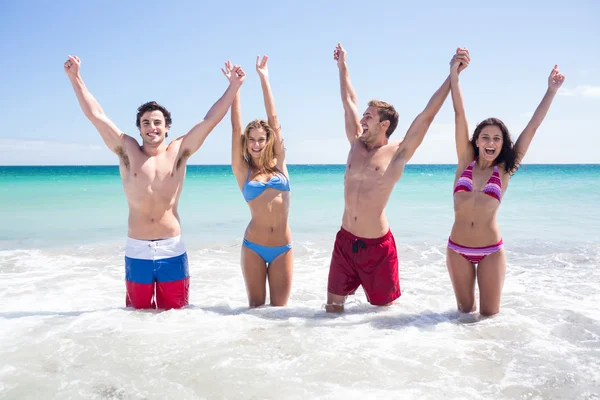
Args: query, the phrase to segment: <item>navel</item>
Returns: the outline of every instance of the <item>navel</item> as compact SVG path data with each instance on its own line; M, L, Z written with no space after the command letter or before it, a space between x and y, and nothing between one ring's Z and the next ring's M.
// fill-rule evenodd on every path
M375 171L378 171L380 167L378 165L375 169Z

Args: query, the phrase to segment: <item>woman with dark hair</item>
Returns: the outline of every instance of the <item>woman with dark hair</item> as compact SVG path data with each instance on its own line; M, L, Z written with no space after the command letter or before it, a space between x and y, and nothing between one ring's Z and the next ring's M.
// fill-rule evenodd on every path
M502 240L496 219L496 215L512 174L516 171L528 148L537 130L545 117L556 94L565 79L555 64L548 79L548 89L530 121L525 128L514 145L507 128L503 122L495 118L489 118L481 122L475 129L473 136L469 141L468 126L458 76L468 63L460 62L470 58L468 50L459 48L451 63L451 91L455 115L455 134L458 163L454 185L454 201L455 221L448 241L447 256L447 266L454 290L458 308L462 312L472 312L476 310L475 295L475 281L477 280L480 293L480 314L486 316L494 315L499 312L501 295L506 269L506 259Z
M269 81L267 64L268 56L256 59L256 69L261 81L267 120L253 120L242 132L242 123L239 91L233 102L231 109L232 133L232 169L242 193L250 209L252 218L245 232L242 249L241 262L250 307L257 307L265 304L266 294L266 281L268 280L271 306L286 306L291 290L293 264L291 231L288 224L288 217L290 201L290 184L285 159L285 150ZM229 80L234 68L228 61L223 72Z

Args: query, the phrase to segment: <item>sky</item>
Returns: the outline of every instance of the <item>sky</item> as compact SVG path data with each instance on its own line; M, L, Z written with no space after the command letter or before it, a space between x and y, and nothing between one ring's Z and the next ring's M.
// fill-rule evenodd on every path
M447 2L363 1L211 1L97 0L61 2L4 0L0 2L0 109L2 125L0 132L0 165L117 165L117 157L106 148L95 128L83 115L62 66L69 54L81 57L81 76L108 116L123 132L140 139L135 123L136 107L153 99L169 108L174 121L168 139L183 135L202 118L228 85L220 70L226 59L242 66L248 74L241 91L243 123L266 117L255 62L257 55L268 54L270 77L290 164L345 164L349 147L345 134L337 67L332 55L338 41L348 50L347 63L362 113L371 98L394 103L401 120L391 139L401 140L409 125L449 74L449 61L458 46L470 49L472 63L460 76L471 133L477 122L492 116L505 121L515 141L545 93L548 75L556 62L566 78L523 163L600 163L600 1L504 1L491 5L478 1ZM453 108L449 96L411 162L417 164L456 163ZM228 113L188 164L230 164L231 127Z

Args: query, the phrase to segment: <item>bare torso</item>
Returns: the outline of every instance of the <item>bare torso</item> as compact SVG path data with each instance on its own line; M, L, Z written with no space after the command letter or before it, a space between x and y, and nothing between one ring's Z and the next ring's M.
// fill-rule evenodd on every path
M473 169L473 192L459 192L454 195L454 201L455 221L449 238L454 242L464 246L475 247L486 247L498 243L501 237L496 218L500 204L498 200L482 192L493 172L493 167L482 171L475 165ZM498 167L502 182L502 195L504 195L510 179L510 175L504 172L504 168ZM468 165L458 165L454 185Z
M292 240L291 233L288 223L288 218L290 203L290 191L281 191L271 188L267 188L259 196L248 202L252 218L246 230L244 237L248 240L254 243L266 246L281 246L289 244ZM272 177L272 174L251 174L249 178L250 180L266 182Z
M377 238L386 234L390 228L385 215L385 208L394 186L400 178L404 169L404 163L395 159L400 142L391 142L370 151L365 144L359 140L355 140L349 154L344 178L345 198L345 207L342 222L342 227L356 236L367 238Z
M181 234L181 228L177 208L186 172L184 157L177 158L181 141L175 140L169 144L166 150L154 156L150 156L144 153L138 143L132 137L125 137L124 144L124 151L117 150L120 160L120 173L129 208L128 229L128 236L135 239L144 240L153 240L173 237Z

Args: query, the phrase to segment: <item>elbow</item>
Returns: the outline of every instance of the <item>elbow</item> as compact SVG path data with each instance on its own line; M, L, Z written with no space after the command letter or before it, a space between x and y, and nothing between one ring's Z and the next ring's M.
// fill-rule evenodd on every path
M421 113L420 118L424 124L426 124L428 126L432 123L437 113L432 110L428 110L426 109Z
M104 116L104 114L102 110L84 110L84 113L87 118L92 121L99 120L101 120Z
M223 118L217 119L210 117L208 117L202 121L197 124L196 126L198 126L202 125L209 132L213 130L222 119Z

